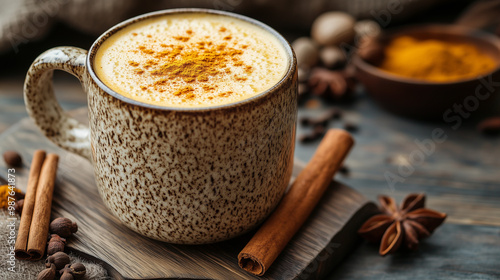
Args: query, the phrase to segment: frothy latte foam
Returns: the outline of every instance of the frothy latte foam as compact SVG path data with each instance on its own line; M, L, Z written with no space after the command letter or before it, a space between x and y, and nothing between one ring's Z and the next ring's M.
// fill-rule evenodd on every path
M95 57L94 69L100 80L113 90L126 97L145 103L169 107L206 107L232 103L252 97L270 88L282 79L288 67L287 53L280 41L267 31L248 22L227 16L199 13L180 13L143 20L130 25L114 34L101 45Z

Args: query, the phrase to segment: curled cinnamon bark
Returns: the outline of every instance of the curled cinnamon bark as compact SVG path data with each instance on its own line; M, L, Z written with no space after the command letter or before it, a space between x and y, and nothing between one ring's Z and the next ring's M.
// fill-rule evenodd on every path
M271 265L309 216L326 190L336 172L340 167L344 159L354 144L354 140L348 132L338 129L331 129L326 134L313 157L309 163L299 175L288 192L280 203L277 208L238 255L239 266L245 270L255 275L262 276Z

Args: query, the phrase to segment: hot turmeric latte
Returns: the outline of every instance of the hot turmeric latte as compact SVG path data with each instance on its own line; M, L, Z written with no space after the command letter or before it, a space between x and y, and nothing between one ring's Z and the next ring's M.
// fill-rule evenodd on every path
M95 71L100 80L113 90L126 97L149 104L171 107L206 107L232 103L252 97L269 89L282 79L288 67L287 57L284 46L268 31L245 21L220 15L197 13L181 13L147 19L130 25L114 34L104 42L97 52L95 60Z
M420 40L407 36L403 36L393 39L385 49L385 58L379 67L388 72L405 77L436 82L447 82L475 78L491 71L499 65L493 58L485 54L481 53L477 47L471 44L454 42L449 42L438 40Z

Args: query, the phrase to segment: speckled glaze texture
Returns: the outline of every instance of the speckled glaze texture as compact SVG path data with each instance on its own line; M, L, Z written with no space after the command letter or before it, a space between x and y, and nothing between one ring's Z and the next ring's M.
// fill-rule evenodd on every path
M92 161L99 192L108 209L129 227L137 232L154 239L181 244L200 244L226 240L248 231L263 221L277 205L284 193L292 173L297 111L297 76L294 56L290 48L290 68L284 79L269 91L241 102L217 107L197 109L176 109L160 108L127 100L112 92L97 79L90 69L94 55L100 43L120 28L116 28L96 41L85 61L86 51L75 48L58 48L50 50L39 57L29 70L25 87L25 97L28 111L45 135L60 146L85 157ZM72 73L80 79L88 95L89 125L90 130L65 115L55 100L51 84L51 74L53 69L61 69Z

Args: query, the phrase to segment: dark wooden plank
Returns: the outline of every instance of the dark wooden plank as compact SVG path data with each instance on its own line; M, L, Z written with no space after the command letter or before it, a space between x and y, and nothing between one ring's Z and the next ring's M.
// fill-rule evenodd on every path
M341 184L333 182L331 186L310 218L263 277L253 276L240 269L237 264L237 254L249 240L250 234L225 242L200 246L173 245L156 241L143 237L128 229L107 211L99 196L93 177L93 170L89 162L77 156L59 149L42 136L31 120L25 119L10 128L0 136L0 152L8 148L20 151L28 165L34 150L42 148L50 152L57 152L60 156L60 161L52 211L52 217L64 216L79 222L79 231L66 245L73 250L100 260L127 279L315 279L321 279L359 242L356 232L359 227L375 210L375 206L360 194ZM23 190L27 180L27 168L17 170L17 185ZM82 120L86 117L86 109L76 112ZM301 165L297 164L294 169L295 177L301 169ZM0 168L5 168L3 161Z

